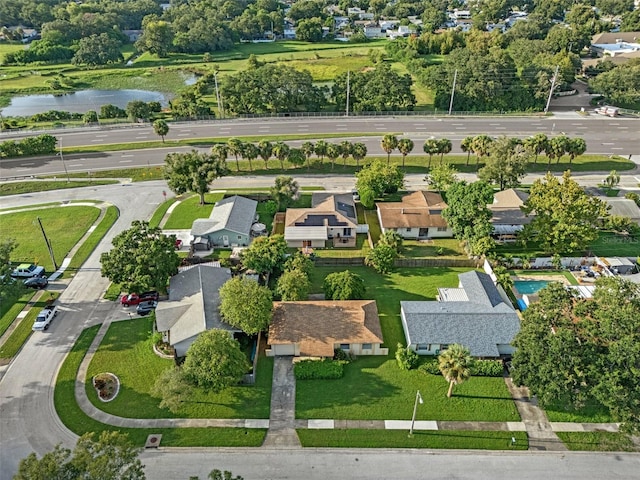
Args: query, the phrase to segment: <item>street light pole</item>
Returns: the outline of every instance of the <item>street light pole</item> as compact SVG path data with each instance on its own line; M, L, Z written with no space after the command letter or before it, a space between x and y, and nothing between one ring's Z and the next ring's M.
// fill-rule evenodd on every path
M416 397L415 399L413 412L409 434L410 437L413 433L415 421L417 410L418 403L423 404L423 399L419 391L419 389L416 393Z
M67 179L68 184L70 181L69 173L68 172L65 161L64 162L62 147L62 139L60 139L59 142L59 146L60 150L59 151L59 155L63 164L64 169Z

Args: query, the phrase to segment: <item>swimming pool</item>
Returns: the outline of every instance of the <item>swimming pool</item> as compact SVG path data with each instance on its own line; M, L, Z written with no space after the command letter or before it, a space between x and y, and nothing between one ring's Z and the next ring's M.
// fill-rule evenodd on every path
M514 280L514 286L517 292L522 295L529 294L534 294L548 285L550 282L546 280Z

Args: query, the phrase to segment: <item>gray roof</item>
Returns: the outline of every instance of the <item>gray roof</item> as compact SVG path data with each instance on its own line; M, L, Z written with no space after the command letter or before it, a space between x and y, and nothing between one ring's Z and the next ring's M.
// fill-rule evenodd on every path
M449 344L458 343L469 348L474 357L499 357L498 344L510 344L520 328L519 317L513 308L504 302L489 275L474 270L459 275L459 281L470 301L401 301L401 309L406 339L408 344L426 343L431 344Z
M334 206L334 210L346 217L355 224L357 224L357 215L352 193L342 194L333 194L325 192L314 192L312 195L312 209L331 198Z
M208 219L198 219L193 222L191 233L194 236L201 236L223 230L231 231L240 234L249 235L251 227L255 219L257 205L257 201L236 195L231 197L226 198L216 203Z
M239 331L221 320L218 310L220 301L219 290L224 283L231 278L230 270L200 264L179 273L170 279L169 300L165 302L160 302L156 310L156 322L158 331L170 331L170 340L172 345L210 329L221 329L231 331Z

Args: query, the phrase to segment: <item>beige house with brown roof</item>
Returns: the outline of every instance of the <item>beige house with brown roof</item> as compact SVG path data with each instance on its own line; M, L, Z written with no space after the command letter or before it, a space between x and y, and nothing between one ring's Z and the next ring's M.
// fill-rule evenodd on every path
M418 191L403 197L401 202L390 202L376 203L377 213L381 228L383 232L396 231L402 238L409 239L447 237L451 237L452 233L441 213L447 206L439 193L431 191Z
M334 349L341 349L353 355L388 355L388 349L381 346L383 339L376 303L372 300L361 300L339 301L324 300L318 301L274 302L274 311L269 331L267 356L334 357Z
M356 211L353 196L349 194L341 194L335 195L323 193L325 194L313 194L312 201L312 208L288 208L285 215L285 226L284 237L289 247L296 248L323 248L327 246L327 242L331 241L334 247L354 247L358 228Z
M492 217L491 221L493 225L495 235L513 235L522 230L525 225L531 222L532 216L525 216L521 209L528 197L528 193L514 189L507 189L502 191L495 193L493 203L487 206L492 213Z

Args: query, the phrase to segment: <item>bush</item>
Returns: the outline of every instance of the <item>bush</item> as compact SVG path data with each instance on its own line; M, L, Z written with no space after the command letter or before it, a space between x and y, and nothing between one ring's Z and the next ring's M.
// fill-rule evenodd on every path
M504 368L503 364L501 360L477 360L472 363L471 370L471 375L474 376L499 377L503 377Z
M303 360L294 364L294 373L297 380L324 379L337 379L342 378L344 373L343 370L344 362L339 361L335 361L331 359L326 359L322 360Z
M395 355L399 368L403 370L410 370L416 367L419 361L417 353L410 349L409 346L403 348L402 344L398 343L396 353Z
M426 374L437 375L441 375L441 372L439 368L438 363L436 359L433 359L421 365L418 369L420 371Z
M351 360L350 354L344 350L340 349L341 348L338 348L334 349L334 360L338 361L347 362Z

